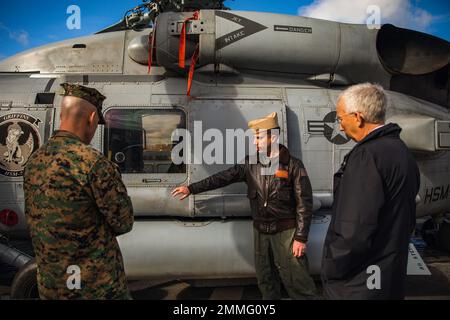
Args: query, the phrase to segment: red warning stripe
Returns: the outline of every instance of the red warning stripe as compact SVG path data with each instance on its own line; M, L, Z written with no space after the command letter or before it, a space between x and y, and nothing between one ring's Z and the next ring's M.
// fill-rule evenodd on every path
M190 68L189 72L188 79L187 96L190 97L191 90L192 86L193 78L195 70L195 67L197 63L199 56L199 44L197 44L197 46L191 60Z
M199 11L195 11L192 17L186 19L184 20L183 24L180 36L179 51L179 67L183 69L186 67L185 61L186 49L186 26L188 21L199 20Z
M149 34L148 43L149 50L148 57L148 74L150 74L153 61L153 57L155 44L156 34L156 28L154 27L152 32Z

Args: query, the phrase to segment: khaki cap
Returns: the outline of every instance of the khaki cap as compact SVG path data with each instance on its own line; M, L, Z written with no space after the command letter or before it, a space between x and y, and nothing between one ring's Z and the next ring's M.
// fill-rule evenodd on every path
M277 112L274 112L272 113L266 117L261 119L257 119L249 122L248 125L249 128L255 131L263 130L267 130L277 128L279 128Z

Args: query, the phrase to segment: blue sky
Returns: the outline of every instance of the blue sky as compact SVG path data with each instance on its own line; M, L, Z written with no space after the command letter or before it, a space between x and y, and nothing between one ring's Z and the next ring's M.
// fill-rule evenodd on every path
M141 0L46 0L34 1L28 0L22 1L0 0L0 60L25 50L49 43L91 34L115 23L121 19L127 10L141 3ZM304 0L285 0L281 1L267 0L229 0L225 4L233 10L247 10L280 13L296 15L298 14L351 23L362 23L367 15L366 10L368 4L377 4L381 11L382 18L381 23L393 23L400 26L430 33L450 41L450 1L446 0ZM78 5L81 10L81 30L69 30L66 26L66 21L70 15L66 12L69 5Z

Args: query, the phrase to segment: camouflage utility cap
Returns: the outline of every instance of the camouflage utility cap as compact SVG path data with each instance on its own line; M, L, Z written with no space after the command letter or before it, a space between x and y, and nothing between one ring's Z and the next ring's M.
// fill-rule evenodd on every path
M62 89L61 96L71 96L80 98L90 103L96 107L98 112L99 120L99 124L105 124L105 120L102 113L102 109L103 101L107 98L101 94L98 90L80 85L75 84L63 83L61 85Z

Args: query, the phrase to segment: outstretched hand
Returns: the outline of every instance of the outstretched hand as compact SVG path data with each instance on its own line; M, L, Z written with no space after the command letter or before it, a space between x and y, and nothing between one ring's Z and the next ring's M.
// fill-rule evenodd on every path
M180 201L183 200L188 197L191 193L188 187L184 186L180 187L178 187L173 190L171 194L172 194L173 197L175 197L180 194L182 195L182 198L181 196Z

